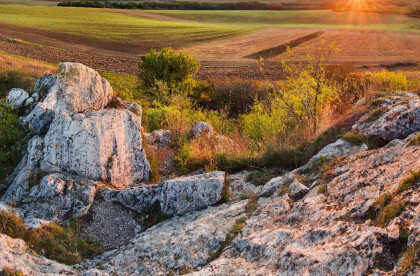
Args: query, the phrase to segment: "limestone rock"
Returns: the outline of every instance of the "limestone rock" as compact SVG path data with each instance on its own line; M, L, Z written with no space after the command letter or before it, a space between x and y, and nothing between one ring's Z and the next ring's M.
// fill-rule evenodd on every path
M56 83L51 88L47 97L44 101L43 109L52 109L59 113L65 112L70 113L75 113L84 112L88 110L97 110L106 106L113 96L113 91L109 83L94 70L79 63L73 63L65 62L59 64L59 70Z
M353 126L353 129L358 132L366 135L372 138L378 138L388 142L395 139L403 139L409 135L420 130L420 97L414 94L408 93L402 94L385 99L379 99L383 102L378 109L362 118L357 124Z
M53 87L57 80L57 76L52 74L47 74L45 75L36 81L34 88L34 94L37 93L37 95L41 98L37 99L35 100L38 101L44 98L48 93L51 88L52 87Z
M289 186L289 196L293 199L300 199L305 195L307 194L309 190L306 186L301 183L295 178L291 184Z
M204 135L213 135L214 133L213 127L208 123L206 122L196 122L193 126L191 132L194 138L195 137L200 137Z
M25 102L29 97L29 95L25 90L18 88L13 88L9 93L6 99L6 104L8 104L14 109L18 109L24 106Z
M420 149L418 145L409 146L409 138L393 143L383 148L359 153L346 160L345 169L327 184L328 193L326 195L318 193L317 189L312 189L299 201L290 204L285 196L272 196L268 198L260 198L257 209L252 217L246 221L245 226L222 256L193 275L256 275L327 275L357 275L370 274L372 270L377 273L391 275L396 274L399 264L399 253L404 247L394 247L391 251L390 246L397 236L396 226L401 220L407 225L410 233L408 246L418 239L420 228L420 206L408 204L419 200L420 191L417 186L404 194L394 196L393 201L403 201L404 211L382 228L377 226L367 217L367 212L379 196L387 192L392 194L406 177L420 168ZM286 177L280 177L272 181L270 186L283 185ZM418 268L414 268L411 276L419 272Z
M200 175L186 177L182 177L165 181L162 184L161 200L160 198L162 212L171 215L182 215L192 211L201 209L213 205L221 200L221 193L225 178L225 172L213 172Z
M172 134L170 130L166 130L160 129L161 130L157 130L151 131L153 132L149 134L145 134L146 139L149 145L153 146L157 149L168 148L170 145L172 138Z
M256 186L250 182L246 181L247 175L248 177L248 171L244 171L239 173L231 175L228 176L229 189L231 197L234 200L241 200L247 198L252 194L259 194L261 190L261 185L260 187Z
M138 182L148 181L150 169L142 145L142 139L139 131L135 124L132 113L126 110L119 110L112 109L88 112L84 114L76 114L72 116L65 114L57 114L44 139L44 148L40 168L46 172L66 172L90 179L106 181L118 188L123 188Z
M157 225L137 235L128 245L124 246L117 250L107 252L91 261L86 262L82 267L95 267L96 263L100 262L104 264L106 272L112 275L167 275L170 270L177 275L181 274L183 270L194 269L199 269L205 265L211 253L216 251L228 232L232 227L236 220L244 215L245 202L242 201L231 205L223 205L215 207L210 207L204 210L190 213L180 217L177 216L171 219Z
M74 270L67 266L47 259L45 257L39 256L30 249L27 246L23 240L19 239L15 239L0 233L0 272L5 268L15 269L21 272L25 275L40 275L44 276L63 275L78 275Z
M324 148L311 158L309 162L298 170L300 172L305 172L311 170L317 163L320 158L322 158L326 161L330 161L334 159L332 158L351 155L356 153L368 150L367 145L363 144L359 146L343 140L339 138L337 141L324 147Z
M17 202L21 207L26 217L35 217L35 218L67 224L72 217L79 217L86 213L93 201L99 183L75 178L62 174L51 174L42 178L40 183L34 185L26 199L22 202Z

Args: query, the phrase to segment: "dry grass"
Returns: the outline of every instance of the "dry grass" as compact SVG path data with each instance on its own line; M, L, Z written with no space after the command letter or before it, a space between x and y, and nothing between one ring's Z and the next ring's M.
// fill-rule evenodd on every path
M0 71L20 70L31 74L35 76L40 77L45 74L56 73L58 69L58 65L51 64L33 59L18 56L14 55L4 52L0 51Z

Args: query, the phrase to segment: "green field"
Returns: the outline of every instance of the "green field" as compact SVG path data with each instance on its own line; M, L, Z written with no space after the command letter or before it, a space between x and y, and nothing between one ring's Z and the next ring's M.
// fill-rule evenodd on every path
M176 45L176 46L187 45L227 38L247 33L258 30L258 27L246 26L226 26L210 24L191 23L157 20L138 16L127 13L122 13L116 10L81 8L43 7L24 6L4 5L0 5L0 23L4 23L19 26L28 27L41 30L51 31L63 34L69 34L114 42L135 43L143 43L159 41L161 44Z
M302 27L322 27L345 28L370 29L383 30L408 31L420 32L420 19L412 18L407 16L387 14L371 13L342 12L320 11L190 11L166 10L168 11L146 11L149 12L169 16L180 19L209 23L220 24L261 26L262 25L279 26Z

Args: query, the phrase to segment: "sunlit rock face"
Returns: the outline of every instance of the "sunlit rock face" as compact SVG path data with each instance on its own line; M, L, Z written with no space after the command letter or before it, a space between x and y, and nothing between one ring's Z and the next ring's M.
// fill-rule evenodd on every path
M98 185L90 183L106 183L117 188L125 188L134 184L144 183L148 182L150 168L145 152L142 147L141 126L141 107L126 102L117 108L108 105L113 95L112 89L107 81L94 70L80 63L60 63L58 76L47 75L36 82L33 95L29 98L38 101L29 115L21 118L21 123L29 129L35 135L29 143L26 154L13 174L7 178L11 185L3 197L3 201L17 204L31 202L30 194L47 199L46 190L35 192L38 188L48 186L39 183L53 183L53 186L61 181L72 184L73 190L67 196L75 200L81 195L76 191L78 186L82 192L84 186L89 190ZM63 221L63 217L43 214L39 208L39 217L47 219ZM9 98L28 98L25 93L17 93L13 90ZM73 206L68 216L82 214ZM93 199L83 200L83 208L88 207ZM56 174L66 176L64 181L62 176L57 179ZM57 180L51 181L43 181L52 177ZM57 193L58 198L64 194ZM37 212L32 212L35 217Z

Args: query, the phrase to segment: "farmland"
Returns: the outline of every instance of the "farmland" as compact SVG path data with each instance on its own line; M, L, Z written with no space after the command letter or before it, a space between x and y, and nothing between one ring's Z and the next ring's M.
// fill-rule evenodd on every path
M282 59L304 60L307 49L315 47L318 42L318 33L328 42L337 42L337 48L341 51L333 60L338 63L351 63L361 66L388 66L394 64L415 64L420 61L420 20L400 15L345 12L336 13L328 11L181 11L177 10L163 11L120 10L64 7L0 5L0 50L16 55L33 58L54 64L64 60L81 62L100 71L136 75L138 59L152 48L170 47L188 52L199 60L203 66L199 77L217 77L225 75L239 76L250 75L258 77L260 73L256 64L257 56L263 52L267 67L271 64L275 65ZM287 46L293 46L292 56L283 55ZM272 70L273 77L278 77L278 71Z
M177 11L172 10L168 11L148 11L146 12L165 15L184 20L188 20L209 23L237 25L279 26L286 27L318 27L341 28L384 30L405 31L420 32L420 20L406 16L387 14L366 13L354 12L333 12L324 10L322 11Z

